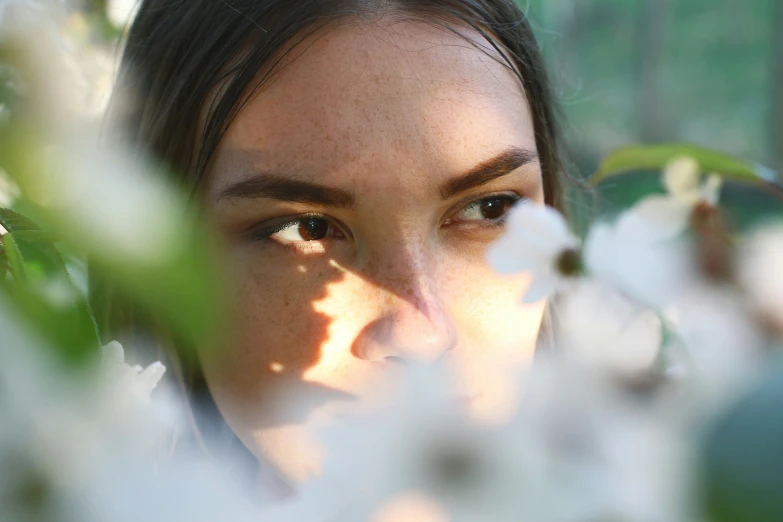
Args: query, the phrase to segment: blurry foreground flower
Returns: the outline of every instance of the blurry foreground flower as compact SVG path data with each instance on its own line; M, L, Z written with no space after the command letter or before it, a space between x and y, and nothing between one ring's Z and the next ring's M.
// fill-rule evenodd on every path
M324 515L324 520L358 521L375 520L398 520L394 513L416 512L428 516L424 520L441 521L445 513L452 522L541 520L535 512L539 505L528 500L545 493L542 481L536 479L536 444L528 443L525 432L479 427L471 423L443 372L433 368L412 368L402 388L402 394L392 406L376 415L347 419L328 427L323 437L329 450L322 476L303 487L302 498L322 507L324 513L339 513L339 517ZM409 504L412 497L416 501L414 507Z
M779 335L783 335L783 225L775 224L761 227L751 234L749 238L741 245L739 273L740 282L749 294L752 304L765 320L775 327Z
M749 315L738 295L728 289L693 284L682 291L676 303L666 309L664 315L672 331L668 345L665 349L669 368L687 374L692 384L706 400L722 403L730 401L751 382L760 375L762 367L764 339Z
M540 360L529 370L522 406L512 428L526 433L525 443L534 442L538 460L529 463L538 467L530 471L539 483L545 484L546 496L521 489L519 494L527 497L525 503L539 503L539 517L517 519L541 522L593 522L599 520L634 522L685 522L695 520L686 499L688 483L686 474L688 442L686 435L687 403L677 394L648 394L642 402L633 387L627 389L622 379L608 378L608 373L579 359L562 359Z
M531 281L522 301L529 304L543 299L559 289L570 279L580 274L582 267L578 239L571 233L563 216L553 208L527 201L523 201L514 206L509 213L506 234L491 247L488 254L490 262L494 269L503 274L530 272Z
M614 286L620 291L647 306L659 308L671 303L685 286L691 275L692 270L687 245L683 242L670 237L663 237L649 234L646 218L638 215L638 206L623 213L614 223L597 223L592 226L585 241L585 263L591 275Z
M102 348L104 369L107 377L118 389L125 390L141 401L150 401L150 395L165 373L166 369L162 363L156 362L144 368L138 365L130 366L124 362L124 351L122 345L116 341L112 342Z
M634 218L640 221L633 225L650 240L664 240L674 238L683 232L688 224L689 217L695 205L702 203L711 206L717 205L722 182L719 175L709 175L705 180L701 180L701 167L695 159L688 157L677 157L668 163L662 174L662 182L667 191L667 195L654 195L645 198L632 209Z
M568 356L577 358L583 363L607 370L622 377L633 376L651 369L658 355L662 340L662 324L655 312L638 304L607 286L598 282L585 280L565 293L557 303L556 312L556 336L561 347Z
M220 519L238 522L290 521L285 512L280 516L256 502L253 488L235 476L225 472L224 463L206 459L203 454L181 451L171 457L169 438L161 448L149 445L162 432L147 414L167 401L167 395L157 393L152 401L149 396L165 370L158 362L143 369L126 365L122 347L115 341L103 349L104 359L97 376L88 371L63 371L33 332L25 330L0 295L0 420L0 520L12 522L45 520L51 522L170 522L178 520L193 522L213 522ZM301 510L296 522L308 522L307 511Z

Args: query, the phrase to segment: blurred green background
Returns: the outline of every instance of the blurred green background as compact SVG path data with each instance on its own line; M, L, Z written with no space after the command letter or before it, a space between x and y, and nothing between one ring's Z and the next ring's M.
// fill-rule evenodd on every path
M539 40L548 60L570 128L569 135L575 158L582 167L594 167L600 157L614 148L631 142L686 141L722 150L776 169L780 128L774 101L783 94L783 85L775 73L783 57L775 44L783 27L783 11L780 0L518 0L536 28Z
M762 172L771 177L783 169L783 3L779 0L517 0L533 25L545 55L565 117L566 131L575 173L582 178L594 171L602 156L617 147L629 144L682 141L718 149L759 164ZM737 224L743 227L782 209L778 198L751 188L731 186L724 190L723 200ZM651 190L661 190L656 176L634 176L630 179L616 179L600 188L597 213L623 208Z

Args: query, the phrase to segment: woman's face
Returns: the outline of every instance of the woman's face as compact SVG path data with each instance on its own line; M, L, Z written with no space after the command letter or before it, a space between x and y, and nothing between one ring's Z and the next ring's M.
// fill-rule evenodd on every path
M319 452L307 436L307 424L336 413L371 408L378 392L405 362L446 361L456 373L461 395L473 415L485 419L499 418L512 406L509 370L530 362L545 304L521 305L519 300L529 282L528 276L506 277L493 273L485 259L487 248L503 231L503 217L513 203L522 197L542 203L544 196L531 116L519 80L509 70L461 38L441 29L411 22L341 25L297 47L286 65L237 116L220 146L210 174L207 197L232 258L231 276L235 282L234 324L229 343L202 358L206 379L217 404L234 431L255 454L271 462L290 480L300 480L318 469ZM279 406L294 396L299 408ZM479 36L466 30L464 34L487 47Z

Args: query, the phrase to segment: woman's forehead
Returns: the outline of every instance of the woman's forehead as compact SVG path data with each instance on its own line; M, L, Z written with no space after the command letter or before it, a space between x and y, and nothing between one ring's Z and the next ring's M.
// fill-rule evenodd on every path
M290 54L289 61L238 114L217 151L210 191L216 190L248 170L315 171L326 183L344 181L346 176L362 176L369 170L443 171L445 175L468 168L495 152L512 146L536 150L532 121L520 80L489 51L478 50L471 42L447 29L414 22L340 25L301 44ZM489 44L479 35L461 28L462 34L485 48Z

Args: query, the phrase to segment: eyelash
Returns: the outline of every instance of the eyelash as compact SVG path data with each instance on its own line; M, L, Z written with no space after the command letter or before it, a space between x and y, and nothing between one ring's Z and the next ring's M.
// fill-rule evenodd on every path
M309 217L325 222L328 228L326 232L333 233L338 232L338 236L328 236L320 239L297 241L289 241L289 243L311 243L331 239L338 239L346 236L342 227L336 224L334 219L322 214L310 213L296 216L273 225L251 231L250 236L253 241L271 241L278 245L285 244L281 241L276 241L271 237L295 225L301 226ZM467 220L462 223L469 223L474 226L480 226L486 228L500 227L504 226L510 209L513 205L526 198L516 193L503 193L488 195L458 207L458 211L444 222L444 226L454 226L453 217L471 209L480 209L482 203L492 200L502 200L510 205L499 218Z

